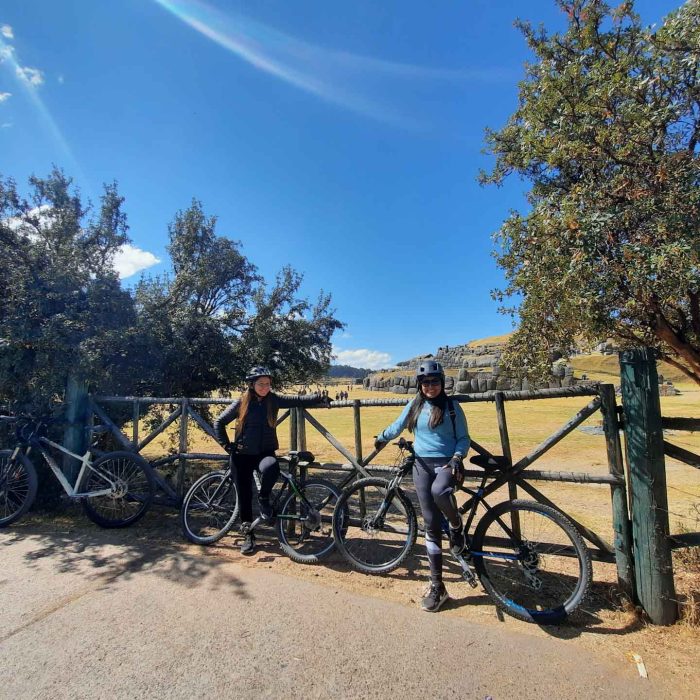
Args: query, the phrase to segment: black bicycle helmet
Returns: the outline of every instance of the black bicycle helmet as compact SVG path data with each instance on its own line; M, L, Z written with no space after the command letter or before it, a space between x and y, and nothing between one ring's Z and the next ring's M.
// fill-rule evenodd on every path
M246 377L246 381L250 382L258 379L262 377L268 377L272 380L272 373L267 367L263 366L256 366L250 369Z
M425 376L438 376L444 381L445 375L443 367L439 362L432 360L422 360L416 371L416 377L419 383Z

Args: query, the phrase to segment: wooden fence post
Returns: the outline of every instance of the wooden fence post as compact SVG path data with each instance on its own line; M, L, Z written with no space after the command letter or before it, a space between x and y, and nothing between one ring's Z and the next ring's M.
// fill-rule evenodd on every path
M664 453L657 371L653 348L643 348L621 352L619 357L624 414L625 443L630 467L632 528L634 548L635 579L639 601L654 624L669 625L677 619L669 530Z
M187 453L188 429L188 421L189 417L188 404L188 400L183 398L181 404L179 443L179 452L181 455ZM182 455L179 459L179 465L177 477L177 493L180 500L185 496L185 480L187 461Z
M634 577L631 522L629 517L627 496L624 481L624 470L614 385L610 384L600 385L601 410L606 441L609 473L623 480L623 483L611 485L612 510L615 558L617 567L618 583L623 594L629 602L637 602Z
M298 418L298 408L291 408L290 411L289 428L290 426L290 451L298 451L298 432L297 428Z
M506 417L503 392L497 392L495 395L495 404L502 452L503 456L507 459L509 467L512 467L512 455L511 451ZM520 538L520 521L517 511L513 511L511 515L511 526L516 536ZM513 482L509 480L508 485L509 500L515 500L518 498L517 485Z
M358 462L362 462L363 457L362 450L361 420L360 409L360 399L354 399L353 404L354 432L355 442L355 455Z
M87 433L88 405L89 401L86 381L72 372L67 379L65 398L65 418L70 424L64 428L63 445L75 454L83 455L87 448ZM73 483L79 472L80 462L65 454L62 461L63 470L69 480Z

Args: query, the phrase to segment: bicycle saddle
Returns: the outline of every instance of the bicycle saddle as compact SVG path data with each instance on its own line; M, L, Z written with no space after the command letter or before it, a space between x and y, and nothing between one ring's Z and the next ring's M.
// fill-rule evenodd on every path
M510 463L504 456L486 455L477 454L471 457L469 461L474 464L488 471L493 470L504 470L510 468Z
M315 456L309 451L290 451L289 454L290 456L296 455L298 462L311 463L315 461Z

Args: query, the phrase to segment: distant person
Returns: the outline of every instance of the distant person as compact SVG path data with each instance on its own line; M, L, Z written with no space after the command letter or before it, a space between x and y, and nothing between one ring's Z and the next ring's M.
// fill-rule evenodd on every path
M247 388L240 398L227 407L214 423L214 429L218 440L231 457L233 463L240 515L242 524L249 524L253 521L252 498L254 469L261 473L261 486L259 494L260 515L266 520L270 520L273 514L269 496L281 470L275 454L279 446L276 431L277 416L280 408L305 407L328 405L328 399L317 395L307 397L279 395L272 391L272 373L267 367L255 366L246 375ZM254 532L248 531L241 546L241 554L251 554L255 548ZM226 426L237 418L233 442L228 437Z
M467 453L470 441L465 417L460 405L445 394L445 375L441 363L425 359L416 370L418 390L414 399L404 409L396 421L382 431L376 438L375 448L380 449L406 429L413 433L416 459L413 469L413 479L425 524L425 539L430 571L430 583L421 601L422 610L436 612L449 597L442 578L442 538L441 513L449 522L449 544L453 553L459 553L466 547L461 517L458 511L454 493L457 483L461 483L464 473L462 462Z

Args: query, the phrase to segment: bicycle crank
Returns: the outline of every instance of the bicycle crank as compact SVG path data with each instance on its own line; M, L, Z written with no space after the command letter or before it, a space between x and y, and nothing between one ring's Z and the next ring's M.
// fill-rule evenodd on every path
M462 572L462 576L466 581L472 588L476 588L478 584L478 580L471 567L465 558L462 554L456 554L458 555L453 555L460 565Z

